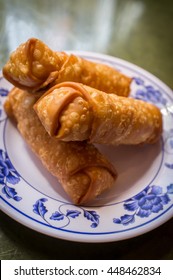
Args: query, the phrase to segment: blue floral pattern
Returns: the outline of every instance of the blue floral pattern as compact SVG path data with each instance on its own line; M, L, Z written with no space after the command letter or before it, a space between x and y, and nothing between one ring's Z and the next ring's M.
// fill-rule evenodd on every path
M128 224L130 229L135 230L145 224L149 224L155 219L165 215L165 213L169 214L172 209L173 182L171 177L173 169L172 155L173 151L173 141L170 135L173 135L173 130L172 125L168 123L169 130L163 136L163 153L168 156L164 157L159 174L165 171L167 186L165 189L165 180L154 180L152 186L143 186L144 189L131 198L117 203L116 201L109 205L103 205L103 209L108 209L109 214L107 217L107 211L102 211L102 207L89 207L91 208L77 206L57 199L57 201L53 200L53 204L51 197L47 196L25 181L16 171L9 158L5 148L7 145L5 137L8 126L6 121L7 119L3 106L4 102L9 90L6 87L7 84L3 82L4 78L0 76L0 127L1 131L0 162L0 186L2 186L0 197L9 207L11 205L12 209L16 208L25 218L27 217L34 221L33 226L35 222L41 225L48 226L58 230L64 228L66 232L85 233L85 237L94 235L98 238L106 234L110 236L114 233L117 235L122 232L128 232ZM129 76L133 77L132 90L132 97L152 103L159 107L163 107L168 110L171 103L172 105L172 95L161 85L156 81L147 75L128 66L127 67L110 60L111 66L115 67L123 73L124 68ZM17 187L23 185L22 193L22 197L17 194ZM24 208L28 197L28 192L30 200L30 207ZM173 115L171 108L170 113L172 119ZM109 62L106 58L104 62ZM97 61L102 62L100 58ZM172 180L167 182L168 178Z
M127 214L124 215L119 218L115 218L114 217L113 222L117 224L127 225L135 222L135 217L137 216L141 218L149 217L151 214L160 212L165 207L163 206L167 204L171 201L170 197L173 193L173 184L169 184L171 185L167 186L167 190L164 194L162 188L159 186L150 186L146 187L143 191L131 198L125 201L124 205L124 209L128 211L133 212L131 215Z
M46 214L48 210L46 208L44 204L44 202L48 201L47 200L46 198L42 198L38 200L37 200L35 204L33 206L33 212L38 215L41 216L45 221L45 214Z
M74 219L80 216L82 212L81 210L83 210L83 216L87 219L92 222L90 226L93 228L95 228L98 226L100 217L97 213L96 211L86 211L88 210L81 208L83 207L79 207L80 211L78 210L70 209L72 210L66 209L65 213L60 209L63 205L64 206L69 204L64 204L60 205L59 209L60 210L56 211L49 216L49 220L45 218L45 215L48 211L44 203L48 201L48 199L44 198L40 198L42 199L37 200L35 204L33 206L33 212L38 215L43 219L49 224L50 224L50 221L48 220L58 221L56 222L64 220L66 218L68 219L68 223L66 223L63 227L67 226L69 224L69 220L70 218Z
M138 88L135 93L134 97L137 99L143 100L144 101L153 103L153 104L165 106L167 103L167 99L165 98L160 90L156 89L151 85L146 85L143 79L139 77L135 77L133 78L134 82L138 85Z
M2 97L6 97L8 94L9 90L5 88L2 88L1 86L0 91L0 96Z
M0 103L0 122L4 121L6 118L5 112L4 111L2 107L3 106L2 101L2 99L8 95L9 90L5 88L0 87L0 98L1 96Z
M65 216L66 217L70 217L74 219L74 218L78 217L81 213L80 211L75 210L71 210L67 209L66 212L66 214L61 213L63 212L55 211L56 212L52 214L50 218L52 220L57 220L55 221L63 220Z
M1 148L0 151L0 184L2 187L2 193L4 193L8 199L9 198L13 199L16 201L20 201L22 198L17 195L17 193L14 188L9 186L8 184L12 184L13 185L18 184L19 180L20 182L20 177L18 173L13 166L6 152L4 152Z
M100 217L97 213L96 211L90 211L84 210L84 217L91 221L92 221L91 227L93 228L97 227L99 223L99 219Z
M165 163L165 166L170 169L173 169L173 164L167 163Z

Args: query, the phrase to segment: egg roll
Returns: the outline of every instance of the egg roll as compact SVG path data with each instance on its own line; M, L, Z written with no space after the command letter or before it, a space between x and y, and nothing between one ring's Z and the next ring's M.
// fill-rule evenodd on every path
M86 60L79 56L72 54L68 54L64 52L56 52L51 49L41 41L35 38L32 38L19 46L10 56L9 60L3 68L3 76L16 87L33 92L42 90L64 81L70 81L79 82L91 86L108 93L115 92L117 95L128 96L130 89L131 79L111 67L107 65L97 63Z
M84 204L88 203L103 192L112 187L117 176L117 172L111 163L97 150L95 146L86 142L63 142L49 136L45 129L39 120L33 108L33 106L40 96L31 94L17 88L14 88L9 94L4 105L5 109L9 118L14 119L17 123L17 127L21 134L35 154L39 157L44 166L49 170L49 172L57 178L62 186L73 202L75 204Z
M155 106L149 103L142 101L115 95L116 94L107 94L94 88L82 84L71 82L65 82L55 86L47 91L35 104L34 108L40 120L49 134L51 136L64 141L82 141L87 140L91 143L95 143L111 145L118 145L122 144L129 145L133 145L145 143L155 143L161 135L162 129L162 116L160 110Z

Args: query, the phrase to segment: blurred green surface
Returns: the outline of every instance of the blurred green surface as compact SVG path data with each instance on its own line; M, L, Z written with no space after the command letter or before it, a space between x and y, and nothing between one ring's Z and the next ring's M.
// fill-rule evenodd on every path
M172 0L159 1L143 0L58 0L0 0L0 69L7 60L10 52L14 50L19 44L25 41L30 37L38 37L55 50L80 50L104 53L127 60L147 70L155 75L173 89L173 4ZM173 259L173 245L172 241L173 227L173 219L156 229L148 233L129 240L122 241L103 244L84 244L61 240L48 237L31 230L17 223L1 212L0 215L0 258L3 259Z
M83 50L104 53L119 57L134 63L151 72L173 89L173 81L172 77L173 71L173 5L172 0L152 0L90 0L48 0L50 1L42 0L0 0L0 66L1 68L8 58L9 53L17 47L21 43L25 41L30 37L36 37L41 39L51 47L56 50Z

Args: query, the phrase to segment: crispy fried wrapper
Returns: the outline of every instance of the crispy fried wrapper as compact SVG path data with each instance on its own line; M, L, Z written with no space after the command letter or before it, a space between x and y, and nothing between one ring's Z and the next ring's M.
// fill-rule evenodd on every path
M129 98L121 97L114 94L108 94L93 88L78 83L70 82L65 82L55 86L47 91L35 104L34 108L43 125L50 135L55 137L64 141L79 141L88 140L92 143L97 143L111 145L118 145L122 144L133 145L145 143L154 143L160 138L162 131L162 116L160 110L155 106L146 102Z
M94 146L85 142L62 142L55 138L50 137L42 125L33 109L33 105L39 97L38 95L30 94L15 87L9 94L4 106L9 117L16 120L18 129L35 154L39 157L43 164L59 181L68 195L75 204L85 204L91 201L103 192L112 187L113 184L117 176L117 174L114 168Z
M93 87L108 93L112 92L122 96L128 96L130 91L131 78L126 76L114 69L106 65L92 62L72 54L69 55L64 52L54 52L46 45L42 41L32 38L20 45L10 56L9 60L3 68L3 76L14 85L22 89L33 92L42 90L64 81L70 81L79 82Z

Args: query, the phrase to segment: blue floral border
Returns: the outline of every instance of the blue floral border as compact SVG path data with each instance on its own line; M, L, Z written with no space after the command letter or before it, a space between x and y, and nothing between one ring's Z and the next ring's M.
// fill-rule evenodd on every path
M2 149L0 149L0 184L2 188L2 193L5 194L8 199L12 199L16 201L19 201L23 198L19 196L18 196L16 191L14 187L11 187L19 183L20 179L20 175L19 174L14 167L11 162L6 151ZM0 103L0 124L2 124L6 119L7 118L2 107L3 106L2 101L8 94L9 90L5 88L1 87L0 88L0 98L1 96Z
M162 187L153 185L152 186L148 186L142 191L133 197L123 202L123 208L127 211L133 214L125 214L118 218L113 218L113 223L118 224L125 226L135 222L137 217L140 218L145 218L150 216L151 214L158 213L163 210L164 206L171 202L171 198L170 197L173 193L173 185L172 183L166 187L166 191L164 193ZM62 227L66 227L70 223L71 219L75 219L80 217L83 212L83 217L91 222L90 227L95 228L99 226L100 217L96 211L89 211L81 207L76 208L79 210L70 209L66 209L65 212L61 210L61 206L68 205L68 203L64 203L59 206L57 210L50 214L48 218L47 217L48 211L45 204L49 200L46 198L41 198L33 204L33 212L41 217L45 222L51 226L50 222L53 221L58 222L66 219L67 221ZM2 193L5 194L8 199L12 199L18 202L23 198L18 196L15 188L10 185L18 184L20 180L20 176L12 164L8 156L7 152L0 148L0 183L2 187ZM150 85L145 84L144 80L139 77L134 77L133 80L136 84L138 88L135 93L134 97L145 101L153 103L159 106L166 106L168 100L163 96L161 91L157 89ZM4 88L0 88L0 96L5 98L8 93L8 90ZM3 115L3 111L4 110L0 109L0 122L3 122L5 119ZM165 163L165 167L169 168L171 171L173 168L173 163ZM0 106L2 106L1 100L0 102Z
M123 215L119 218L115 218L113 219L113 223L120 224L125 226L135 222L135 218L138 217L143 218L148 217L152 214L154 213L158 213L163 210L164 206L171 202L171 198L170 197L173 193L173 184L169 184L171 185L167 186L167 191L163 193L163 189L162 187L153 185L154 186L148 186L142 191L138 194L131 198L125 201L123 205L124 209L128 211L132 212L132 214L125 214Z
M8 199L12 199L16 201L20 201L22 198L19 196L17 194L14 187L9 186L18 184L20 180L20 176L12 164L6 152L1 149L0 150L0 184L2 188L2 193L4 193Z
M138 87L138 88L133 96L137 99L152 103L157 106L166 106L167 104L167 100L163 95L161 91L159 89L145 83L145 81L140 77L134 77L133 80L136 84Z
M90 226L93 228L96 228L99 224L99 220L100 216L98 215L96 211L92 211L87 210L82 207L75 207L79 210L70 209L65 209L67 210L63 211L60 209L64 206L69 207L67 206L71 206L67 203L61 204L55 212L51 214L47 220L45 216L45 215L48 211L45 205L45 203L49 200L46 198L42 198L38 200L37 200L35 204L33 206L33 212L38 215L43 219L49 224L50 224L50 220L56 221L58 222L67 219L67 222L62 226L60 227L65 227L70 223L70 219L74 219L80 216L83 211L83 217L92 222Z

